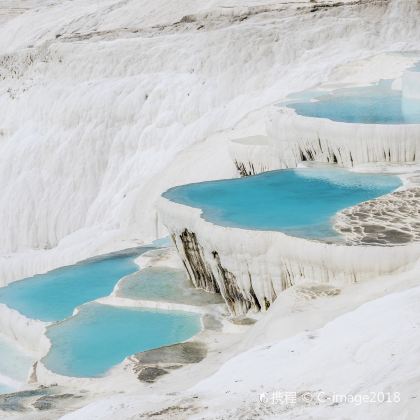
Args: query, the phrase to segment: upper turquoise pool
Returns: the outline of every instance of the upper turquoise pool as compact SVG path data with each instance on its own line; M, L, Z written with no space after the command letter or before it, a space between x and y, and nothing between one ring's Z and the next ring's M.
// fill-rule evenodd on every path
M43 359L45 366L56 373L68 376L81 377L96 377L105 374L110 368L123 361L125 357L135 353L185 341L200 331L201 327L200 317L196 314L187 312L155 310L116 307L93 303L89 303L81 307L78 314L48 328L47 335L51 342L51 348L49 352Z
M333 121L349 123L374 124L416 124L420 123L420 100L403 98L400 90L391 89L392 81L388 80L384 80L377 84L363 87L339 89L326 93L310 91L297 94L290 97L290 101L286 102L287 107L294 109L297 114L304 116L328 119Z
M296 236L321 239L337 238L338 234L332 228L332 218L340 210L391 192L401 185L400 177L389 175L356 173L341 169L309 169L280 170L243 178L197 183L175 187L162 194L167 198L175 202L202 209L204 219L219 225L237 227L248 229L281 231Z
M0 289L0 302L5 304L30 318L46 321L56 321L71 316L75 308L82 304L110 294L116 284L121 278L138 270L138 266L134 262L135 257L151 249L147 247L143 247L132 250L124 251L102 257L90 259L72 266L68 266L12 283L6 287Z

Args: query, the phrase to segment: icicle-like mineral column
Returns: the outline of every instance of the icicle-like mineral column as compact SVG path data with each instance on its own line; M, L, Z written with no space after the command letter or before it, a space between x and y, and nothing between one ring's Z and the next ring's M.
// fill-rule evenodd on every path
M229 140L229 152L232 159L238 172L242 176L248 176L271 170L279 169L281 162L280 158L272 153L272 145L269 137L261 135Z
M162 197L157 205L163 222L168 229L192 281L195 286L213 292L221 292L231 312L236 315L241 315L250 310L266 310L275 299L278 294L290 286L304 282L311 282L329 284L336 286L356 282L401 270L418 260L420 253L420 243L413 243L403 246L386 247L374 246L348 246L315 241L289 236L280 232L249 230L219 226L204 220L201 216L201 210L176 203Z

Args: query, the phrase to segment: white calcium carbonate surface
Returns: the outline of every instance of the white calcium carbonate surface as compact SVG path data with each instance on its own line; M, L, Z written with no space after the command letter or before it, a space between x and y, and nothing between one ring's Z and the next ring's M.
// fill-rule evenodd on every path
M67 1L2 3L0 9L7 18L0 28L0 191L0 231L0 275L2 283L43 271L99 253L104 249L123 247L121 243L146 242L162 233L162 226L156 216L155 203L160 193L172 185L190 181L231 176L234 172L226 140L217 133L231 128L248 113L279 100L292 91L300 90L325 80L337 66L386 51L417 48L419 31L414 2L401 0L386 2L366 1L311 11L315 5L306 2L289 5L284 2L236 1L202 3L193 0L174 3L163 0L93 1ZM379 75L367 66L367 71L373 79ZM78 250L69 252L75 236ZM400 65L387 71L400 73Z
M102 253L133 246L168 234L157 214L156 204L162 192L176 184L236 176L229 140L268 133L262 128L272 106L289 94L324 82L362 85L383 78L400 78L413 59L389 54L396 51L420 50L419 2L412 0L346 0L342 1L248 0L172 0L0 0L0 285ZM239 355L226 362L226 354L217 352L197 366L175 371L162 380L167 390L178 391L191 407L190 417L251 418L260 415L264 418L323 419L351 418L388 419L419 419L418 373L419 289L388 296L357 309L366 290L349 289L343 301L331 296L310 313L278 299L254 330L252 344L266 342L268 347L236 349ZM132 374L130 383L124 366L120 366L110 382L108 377L90 386L92 404L67 416L73 419L123 419L184 404L177 398L162 394L160 382L148 388L140 384ZM418 250L412 248L386 256L345 255L338 247L331 254L312 244L305 247L308 278L315 282L331 276L331 281L348 280L358 259L367 283L380 297L401 283L405 273L394 273L385 285L368 278L414 264ZM354 392L400 390L404 393L403 404L387 406L302 406L280 413L259 405L254 396L271 389ZM226 257L224 263L238 272L256 251L268 254L247 263L259 279L258 296L266 295L268 256L277 257L273 244L290 246L289 253L298 253L301 244L264 236L256 238L239 236L225 240L224 233L208 228L209 240L222 240ZM42 326L36 325L1 307L1 331L32 351L45 349L40 341ZM231 253L234 239L249 247L236 257ZM180 391L220 367L219 371L189 391ZM41 365L39 375L47 382L57 379ZM261 169L267 168L259 146L250 154L260 160ZM400 150L394 146L397 157L413 153L411 146ZM174 220L181 221L190 214L175 209ZM43 419L59 417L63 410L52 413L41 413ZM170 409L172 418L181 418L186 411ZM324 270L324 257L333 263L333 271ZM203 223L196 214L187 223ZM416 283L419 270L416 266L411 280ZM116 388L134 395L115 395ZM333 302L343 303L338 311ZM380 148L373 144L375 156ZM246 290L245 279L239 283ZM361 156L367 152L359 146Z

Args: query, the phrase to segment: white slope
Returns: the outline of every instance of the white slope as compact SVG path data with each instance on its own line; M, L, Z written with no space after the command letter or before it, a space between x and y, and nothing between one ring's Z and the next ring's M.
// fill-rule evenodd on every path
M29 372L34 361L34 357L26 352L7 337L0 335L0 393L16 391L25 387Z
M132 419L152 417L158 419L247 419L262 418L291 419L324 419L414 420L420 417L420 398L418 386L420 379L418 356L420 349L420 287L416 287L418 268L397 278L387 277L380 283L373 281L349 287L337 296L317 295L316 289L289 290L278 299L268 313L253 327L236 356L227 361L216 373L186 391L180 391L174 397L164 393L147 395L119 396L98 400L64 417L66 420L83 419ZM273 403L272 398L287 392L293 394L288 404ZM358 398L368 398L371 402L358 402ZM381 402L385 395L391 402ZM177 383L179 389L183 389L183 383ZM261 395L268 400L260 401Z
M223 418L245 416L252 418L260 413L277 414L283 418L308 418L309 414L317 419L336 418L400 419L407 418L416 419L420 414L420 405L418 387L420 376L418 357L420 338L420 287L367 303L356 310L338 318L319 330L303 333L275 344L254 349L231 360L215 375L202 383L193 390L208 408L209 419L219 415ZM378 394L379 402L352 403L334 400L322 402L325 396L344 395L366 395L375 398L375 393L390 393L392 402L384 403ZM288 407L271 403L272 391L297 392L297 404L291 403ZM269 402L261 404L259 400L259 393L266 393Z
M233 126L250 112L277 101L289 92L300 90L327 79L329 74L340 65L386 51L418 48L419 31L416 3L405 0L346 2L328 7L316 9L310 2L220 1L114 0L0 2L1 15L5 17L0 26L0 242L0 282L4 283L81 259L106 250L127 247L135 243L148 241L163 233L156 215L155 201L163 190L177 183L234 175L234 168L229 158L226 140ZM386 69L396 77L401 69Z

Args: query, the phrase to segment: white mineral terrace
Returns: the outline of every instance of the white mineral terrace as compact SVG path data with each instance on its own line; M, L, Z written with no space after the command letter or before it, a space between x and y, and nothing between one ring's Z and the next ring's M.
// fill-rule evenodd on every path
M300 162L304 160L335 163L348 167L373 162L403 163L416 162L420 161L420 124L370 124L337 122L324 118L311 117L299 115L293 110L286 108L276 109L272 107L267 128L272 141L274 153L279 157L282 167L295 167Z
M420 251L420 243L412 243L402 246L385 247L377 246L354 246L316 241L290 236L278 231L260 231L220 226L204 220L199 209L179 204L162 197L158 204L162 220L170 232L180 255L194 284L207 290L212 291L219 289L232 313L238 315L244 314L249 310L266 310L281 292L291 286L309 282L339 286L405 270L417 261Z
M348 167L375 162L394 163L418 163L420 159L420 124L365 124L337 122L328 119L298 115L292 108L271 106L267 111L266 130L267 134L234 139L230 141L230 155L241 175L248 175L276 169L297 167L302 161L311 161L333 163ZM416 77L420 78L420 73L413 73Z
M281 159L273 151L273 145L271 139L267 136L257 135L236 139L232 139L229 144L229 149L230 155L238 171L241 176L251 175L271 170L282 168Z
M333 163L347 167L353 167L361 164L376 163L416 163L420 161L420 124L416 123L404 124L368 123L344 122L312 116L301 115L288 106L271 105L265 108L265 128L254 135L231 139L229 146L230 155L240 175L251 175L269 170L296 167L303 161L311 161ZM401 101L404 113L405 101L420 99L420 72L414 67L407 67L393 83L394 91L401 90ZM319 85L320 92L331 90L331 85ZM353 86L343 84L344 87ZM360 86L357 82L354 86Z

